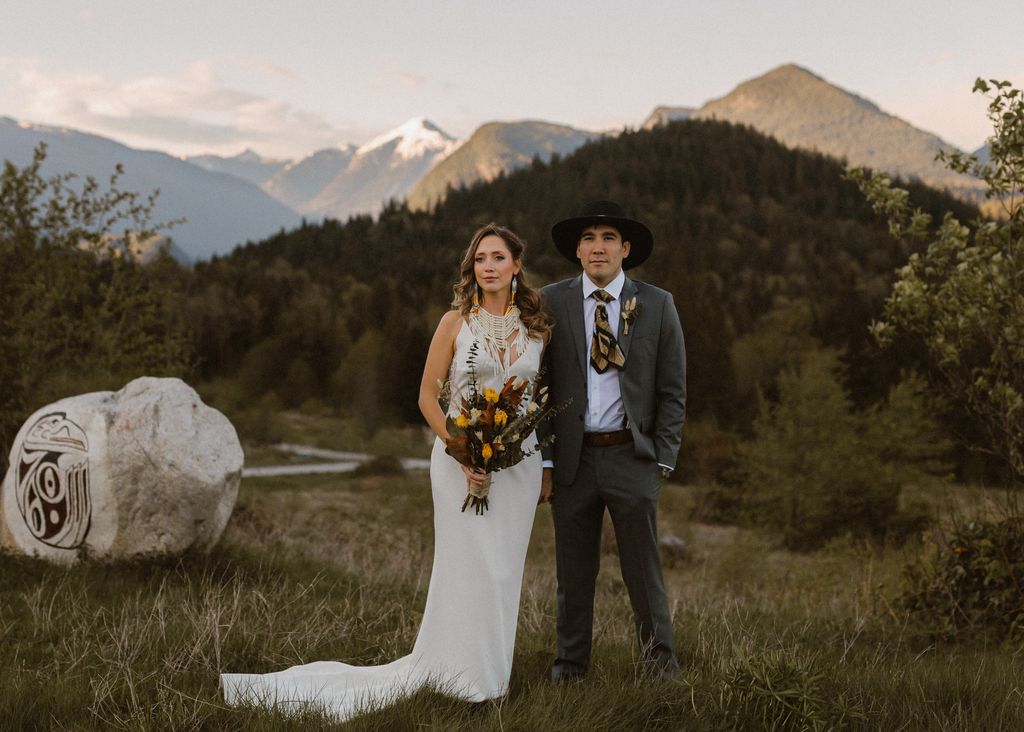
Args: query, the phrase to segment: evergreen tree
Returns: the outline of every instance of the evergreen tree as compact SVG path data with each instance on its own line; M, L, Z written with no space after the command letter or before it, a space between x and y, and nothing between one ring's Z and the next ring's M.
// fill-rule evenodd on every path
M742 500L752 520L778 531L789 548L810 550L834 536L846 534L881 538L891 531L906 531L908 521L899 511L899 497L903 484L946 472L942 457L949 447L918 382L910 381L894 389L885 403L858 413L838 379L839 361L834 351L806 352L798 369L786 369L779 381L779 401L764 401L754 425L755 439L739 448L739 469L742 476Z

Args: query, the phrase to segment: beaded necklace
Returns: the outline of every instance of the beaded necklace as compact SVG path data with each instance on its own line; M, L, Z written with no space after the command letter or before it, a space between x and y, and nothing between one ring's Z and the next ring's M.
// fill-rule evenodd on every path
M474 336L483 342L486 350L495 362L501 365L506 375L512 364L511 351L515 350L516 359L525 352L526 340L520 327L520 312L518 307L512 303L503 316L495 316L482 307L473 308L470 320L470 326ZM517 331L519 334L514 343L510 343L511 338Z

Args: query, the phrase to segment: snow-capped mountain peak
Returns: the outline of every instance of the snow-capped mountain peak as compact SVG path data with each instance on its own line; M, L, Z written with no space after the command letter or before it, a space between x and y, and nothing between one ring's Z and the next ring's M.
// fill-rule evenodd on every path
M392 155L402 159L410 159L422 157L426 155L448 152L457 141L425 117L416 117L409 120L402 125L371 140L360 147L356 155L363 156L394 143Z

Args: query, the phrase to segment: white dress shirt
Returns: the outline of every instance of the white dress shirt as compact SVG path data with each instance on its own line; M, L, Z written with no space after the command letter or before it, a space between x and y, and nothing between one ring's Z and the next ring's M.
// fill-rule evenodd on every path
M621 397L618 369L611 365L603 374L597 372L590 361L589 352L595 328L595 318L598 302L591 294L601 288L615 299L605 305L612 334L617 337L621 307L619 298L625 282L625 274L621 269L617 276L603 288L593 283L584 272L582 279L582 289L587 352L587 387L588 401L587 410L584 416L584 428L586 432L611 432L621 430L626 427L626 416Z

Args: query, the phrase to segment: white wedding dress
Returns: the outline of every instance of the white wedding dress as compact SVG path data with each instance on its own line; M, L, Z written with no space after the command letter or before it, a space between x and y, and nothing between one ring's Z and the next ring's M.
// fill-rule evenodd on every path
M434 560L422 622L412 653L382 666L356 666L334 661L319 661L268 674L223 674L221 680L226 703L297 708L310 705L341 721L362 711L383 706L428 684L452 696L475 702L505 695L510 677L525 557L540 490L542 460L537 452L513 467L493 473L488 512L477 516L471 508L459 512L466 494L466 479L458 463L445 452L442 441L435 439L430 468L434 514ZM540 340L527 340L514 362L502 364L482 342L476 357L477 388L500 388L511 375L532 381L539 369L542 347ZM470 347L477 338L464 320L457 338L450 374L454 394L469 391L470 374L466 365ZM536 437L530 436L525 444L531 447Z

